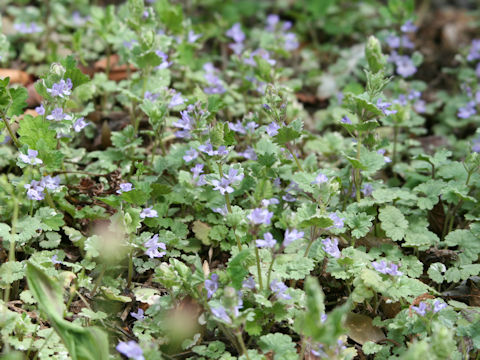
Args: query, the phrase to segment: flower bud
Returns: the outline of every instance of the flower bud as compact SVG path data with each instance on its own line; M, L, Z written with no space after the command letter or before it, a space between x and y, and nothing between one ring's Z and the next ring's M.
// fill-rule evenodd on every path
M370 69L373 73L377 73L385 67L386 61L385 57L382 53L381 46L377 38L371 35L368 40L367 45L365 51L366 58Z

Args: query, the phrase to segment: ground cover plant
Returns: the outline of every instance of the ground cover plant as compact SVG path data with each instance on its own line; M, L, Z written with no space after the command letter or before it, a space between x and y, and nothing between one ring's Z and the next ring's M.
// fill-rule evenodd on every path
M479 14L473 1L450 6L445 2L404 0L206 1L135 0L110 2L81 0L3 1L0 40L0 346L2 359L225 359L480 359L480 129L480 51Z

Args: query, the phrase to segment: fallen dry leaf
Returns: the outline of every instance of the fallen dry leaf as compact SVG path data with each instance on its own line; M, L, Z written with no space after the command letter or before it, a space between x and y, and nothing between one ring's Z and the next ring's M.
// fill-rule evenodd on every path
M0 78L5 79L3 78L9 77L10 79L10 83L20 84L24 85L24 86L32 82L32 77L27 73L21 70L0 68Z
M362 345L368 341L377 342L381 340L385 339L385 335L381 329L377 327L372 324L372 319L365 315L353 313L349 313L346 318L345 325L348 331L347 333L350 338L356 342Z

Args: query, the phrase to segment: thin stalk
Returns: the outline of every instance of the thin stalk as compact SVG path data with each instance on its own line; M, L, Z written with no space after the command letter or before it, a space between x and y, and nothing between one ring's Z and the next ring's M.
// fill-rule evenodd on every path
M96 292L96 291L99 286L104 275L106 271L106 266L107 265L103 264L103 267L96 281L93 289L90 294L90 297L93 297Z
M21 147L20 146L20 144L17 138L10 125L8 120L6 118L5 114L2 114L2 118L5 124L11 138L17 148Z
M263 283L261 271L261 266L259 252L258 248L255 245L255 252L257 265L258 279L259 283L259 287L260 291L263 291Z
M239 329L239 331L236 331L235 334L240 345L242 352L243 355L245 355L247 360L250 360L247 349L244 342L242 335L242 333Z
M392 162L392 168L394 167L396 163L397 153L397 148L398 134L399 130L397 126L394 126L393 148L393 152L392 157L393 157Z
M359 168L355 169L355 176L354 176L356 191L356 200L359 201L361 200L361 193L360 189L361 181L361 173ZM356 158L359 162L360 160L360 155L362 140L360 132L357 141L357 153Z
M315 239L315 227L312 227L311 232L311 238L305 251L304 256L305 257L307 257L310 249Z
M11 237L9 249L9 262L15 262L15 245L16 245L15 241L16 225L18 217L18 204L17 200L14 196L13 199L14 204L12 220L11 233ZM7 303L10 299L10 284L7 284L4 295L4 302Z
M295 154L294 151L292 151L288 146L287 148L288 150L293 157L299 170L303 172L303 169L299 161L299 160Z
M270 285L271 274L274 262L276 258L276 254L274 251L272 254L272 260L269 267L267 275L267 287L268 285L269 283Z
M127 288L130 288L131 286L133 275L133 250L132 250L129 255L128 272L128 279Z
M47 201L47 202L52 209L57 210L52 198L50 194L46 188L45 191L45 198Z

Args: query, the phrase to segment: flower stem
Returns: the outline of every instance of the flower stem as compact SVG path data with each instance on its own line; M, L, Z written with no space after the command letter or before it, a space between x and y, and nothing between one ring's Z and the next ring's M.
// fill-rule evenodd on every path
M257 266L258 277L259 287L260 291L263 291L263 283L261 271L261 265L260 260L259 251L257 247L255 247L255 251Z
M270 284L271 274L274 262L276 258L276 253L274 252L272 252L272 260L269 267L267 275L267 287Z
M3 115L2 118L5 124L11 138L17 148L21 147L20 146L20 144L17 138L10 125L8 120L6 118L5 114L1 114Z
M242 336L242 332L239 330L235 332L235 334L242 350L243 355L245 355L247 360L250 360L247 349Z
M288 150L293 157L299 170L303 172L303 169L299 161L299 160L295 154L294 151L292 151L288 146L287 148Z
M128 272L128 279L127 288L130 288L131 286L133 275L133 250L132 250L129 255Z
M15 247L16 243L15 241L16 229L16 225L18 217L18 203L16 197L12 197L13 199L13 211L11 231L11 236L9 250L9 254L8 258L9 262L15 262ZM7 303L10 299L10 288L11 290L10 284L7 284L4 295L4 302Z

